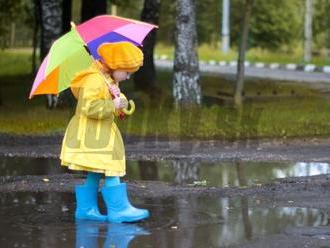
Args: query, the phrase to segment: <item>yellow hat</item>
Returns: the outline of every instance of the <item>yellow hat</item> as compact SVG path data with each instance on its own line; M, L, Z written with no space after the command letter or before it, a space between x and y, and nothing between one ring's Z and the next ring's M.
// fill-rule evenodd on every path
M109 68L113 70L123 70L129 72L134 72L138 70L141 65L142 67L143 61L143 54L141 50L137 47L131 43L126 41L124 42L108 43L104 43L99 46L97 51L98 53Z

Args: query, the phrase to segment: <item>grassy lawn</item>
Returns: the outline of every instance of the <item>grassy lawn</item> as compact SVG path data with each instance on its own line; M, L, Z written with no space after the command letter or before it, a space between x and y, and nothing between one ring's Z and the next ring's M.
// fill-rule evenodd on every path
M223 94L231 95L233 88L233 81L213 76L203 76L201 80L204 100L203 106L198 108L194 107L186 109L175 109L172 104L171 91L171 74L163 71L158 71L158 83L163 91L162 96L158 98L156 103L150 101L148 97L142 93L133 91L133 83L129 81L122 84L122 90L136 102L136 112L124 121L117 121L122 133L144 136L159 136L173 138L204 139L236 139L270 137L282 138L295 137L326 136L330 135L330 101L316 91L305 86L293 83L288 83L260 80L246 82L245 89L245 95L247 99L241 112L232 107L231 101L221 98ZM0 107L0 132L15 134L50 134L59 133L64 134L65 129L74 111L74 106L61 109L49 110L45 108L45 97L41 95L28 101L28 95L33 79L29 74L29 57L26 53L20 54L16 53L0 52L1 59L0 64L8 64L11 70L0 69L0 92L2 103Z
M32 69L32 64L31 60L32 56L32 50L28 49L9 49L11 50L6 50L0 51L0 76L12 76L16 77L21 75L25 75L30 73ZM5 81L1 81L1 84L6 83Z
M252 63L258 62L288 64L286 63L304 64L303 57L303 50L298 48L294 51L290 52L285 52L264 50L259 48L253 48L248 50L247 56L247 60ZM211 60L220 61L225 61L229 62L237 59L238 54L236 50L231 50L229 53L225 54L219 48L206 45L201 45L198 49L199 60L207 61ZM162 44L157 44L156 49L156 54L160 56L163 55L167 55L169 59L173 59L174 53L174 47ZM321 56L313 56L311 63L319 66L330 65L330 57L319 55Z

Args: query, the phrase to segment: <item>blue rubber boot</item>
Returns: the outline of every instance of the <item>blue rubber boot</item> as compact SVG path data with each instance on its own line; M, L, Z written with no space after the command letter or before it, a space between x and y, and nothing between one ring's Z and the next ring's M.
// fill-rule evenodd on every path
M130 203L128 199L127 191L127 187L126 183L121 183L121 184L114 186L107 187L103 187L102 191L102 195L107 208L107 218L109 222L113 223L132 222L136 222L149 217L149 211L144 209L140 209L133 207Z
M75 187L77 205L75 215L76 219L83 220L85 220L106 221L107 217L107 216L100 214L97 203L97 199L98 187L82 185L79 185Z
M147 231L143 228L136 225L138 224L129 223L131 224L119 223L109 223L108 226L107 235L106 240L103 247L106 248L114 247L117 248L128 248L131 241L135 239L137 236L144 235L150 235L150 232Z
M75 247L78 248L87 247L85 248L92 247L98 247L99 227L100 223L98 222L94 222L87 220L76 220L76 238Z

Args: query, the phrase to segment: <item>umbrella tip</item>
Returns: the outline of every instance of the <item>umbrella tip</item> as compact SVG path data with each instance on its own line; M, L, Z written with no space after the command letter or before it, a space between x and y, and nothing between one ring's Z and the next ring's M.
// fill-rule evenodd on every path
M75 28L76 26L74 22L72 21L70 22L71 28Z

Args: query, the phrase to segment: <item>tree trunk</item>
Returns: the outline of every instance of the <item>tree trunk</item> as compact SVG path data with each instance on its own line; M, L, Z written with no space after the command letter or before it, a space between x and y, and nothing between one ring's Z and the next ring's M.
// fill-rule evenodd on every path
M62 33L62 8L60 0L39 0L39 12L41 27L41 38L40 51L41 61L47 54L52 44Z
M39 22L40 24L39 15L39 7L38 0L34 0L34 18L35 16L33 31L33 46L32 63L32 74L33 76L36 72L37 68L37 59L36 52L38 44L38 40Z
M62 33L62 2L59 0L37 0L37 2L39 13L39 17L41 28L40 56L41 61L43 60L49 51L50 48L53 43ZM57 103L57 95L47 95L47 105L50 109L56 107Z
M313 9L313 0L306 0L305 17L304 37L305 38L304 43L304 60L305 62L309 62L311 61L312 47L312 29Z
M156 29L153 29L144 40L142 49L144 56L144 60L143 65L134 75L134 82L135 90L140 90L144 91L148 93L152 99L159 99L160 89L156 85L156 72L154 62L154 49L156 41ZM141 19L142 21L158 25L159 20L160 0L145 0L143 9L141 15Z
M15 22L11 22L10 42L10 47L14 47L15 46L16 36L16 24Z
M234 97L235 105L239 108L242 104L242 96L244 85L244 69L245 56L247 45L249 30L250 18L252 11L254 0L245 0L244 15L242 19L241 26L241 36L239 48L239 54L237 68L237 77L235 90Z
M63 0L62 5L62 32L63 34L69 32L71 29L71 25L70 23L72 19L72 0ZM58 104L57 102L58 107L65 107L74 106L75 100L75 99L70 89L67 89L59 94L58 99Z
M81 22L83 22L89 19L98 15L106 14L107 10L107 1L105 0L93 0L95 1L87 0L82 0L81 17Z
M63 9L62 18L62 33L65 33L70 31L71 29L71 25L70 23L72 19L72 0L63 0L62 5L62 11Z
M195 4L195 0L176 0L176 20L175 47L174 71L173 88L173 95L177 106L180 104L186 105L193 104L201 104L201 88L199 84L199 68L197 50L197 42L196 21Z

